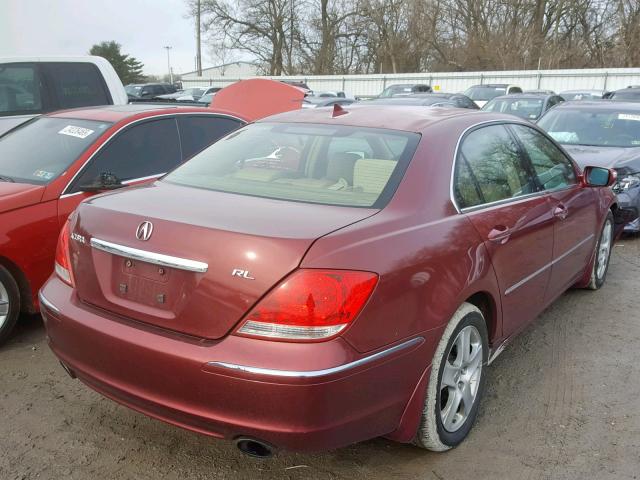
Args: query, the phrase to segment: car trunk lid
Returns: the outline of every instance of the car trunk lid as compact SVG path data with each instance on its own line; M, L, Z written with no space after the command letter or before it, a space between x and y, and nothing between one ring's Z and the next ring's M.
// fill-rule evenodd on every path
M297 267L308 249L317 238L374 214L378 210L306 204L223 193L157 182L152 185L94 198L82 204L72 225L71 255L78 298L86 303L121 316L201 338L216 339L228 333L254 304L271 288ZM139 225L150 222L145 231Z

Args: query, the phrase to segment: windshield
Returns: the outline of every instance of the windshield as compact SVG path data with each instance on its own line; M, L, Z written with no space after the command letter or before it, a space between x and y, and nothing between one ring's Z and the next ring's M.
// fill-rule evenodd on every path
M383 91L380 95L381 98L385 98L392 97L396 95L409 95L413 93L428 92L432 89L426 85L400 84L396 85L392 85L383 90Z
M63 118L39 117L0 137L0 176L19 182L34 184L46 184L56 178L68 168L111 124L106 122L101 122Z
M140 96L140 93L142 89L142 86L128 85L125 88L126 93L130 95L136 96Z
M481 110L488 111L513 114L528 120L535 120L541 115L543 106L543 99L508 99L494 99L487 103Z
M402 177L419 141L419 134L396 131L332 125L257 123L245 127L218 141L166 176L163 181L218 191L283 200L346 206L382 208L393 194Z
M640 107L637 111L604 110L599 108L594 110L580 109L552 109L539 121L538 125L549 133L558 143L567 144L597 146L626 147L640 147Z
M471 87L463 93L470 98L475 101L487 101L499 96L505 95L507 91L506 87L488 87L479 86L475 87Z

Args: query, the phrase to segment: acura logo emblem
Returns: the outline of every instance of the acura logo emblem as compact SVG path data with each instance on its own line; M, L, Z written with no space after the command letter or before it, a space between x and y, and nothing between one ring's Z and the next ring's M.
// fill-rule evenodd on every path
M151 237L153 230L153 224L148 221L144 221L137 227L136 234L136 238L142 241L147 241Z

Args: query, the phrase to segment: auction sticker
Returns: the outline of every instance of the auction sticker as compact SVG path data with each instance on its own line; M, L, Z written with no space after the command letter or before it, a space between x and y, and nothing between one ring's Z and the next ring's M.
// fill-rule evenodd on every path
M618 119L623 120L629 120L640 121L640 115L636 114L631 114L619 113L618 115Z
M86 138L94 132L94 130L89 129L72 125L68 125L58 132L60 134L75 137L82 139Z

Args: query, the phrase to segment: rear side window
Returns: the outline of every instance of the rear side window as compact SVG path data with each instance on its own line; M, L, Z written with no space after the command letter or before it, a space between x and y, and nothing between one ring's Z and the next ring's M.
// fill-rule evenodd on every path
M7 115L25 114L42 112L43 108L41 96L41 81L39 71L36 65L31 63L16 63L14 64L4 64L0 65L0 116Z
M539 182L545 190L549 190L565 188L576 183L576 178L574 169L571 163L566 157L552 142L539 132L532 128L519 125L512 125L511 127L523 145L538 178Z
M213 143L220 138L243 125L243 122L235 119L206 115L200 116L181 116L177 117L182 147L182 159L186 160Z
M58 101L59 108L63 109L87 106L105 105L113 103L112 102L103 79L99 70L96 66L90 63L72 63L63 62L59 63L48 63L46 66L52 87Z
M463 139L456 163L454 191L458 205L462 208L466 208L488 203L500 201L528 194L536 191L535 181L526 168L521 158L518 146L515 141L503 125L493 125L474 130Z
M119 134L106 145L93 159L74 183L71 192L82 191L82 185L95 183L102 173L113 173L121 182L165 173L181 163L180 146L175 118L168 119L156 120L134 125Z

